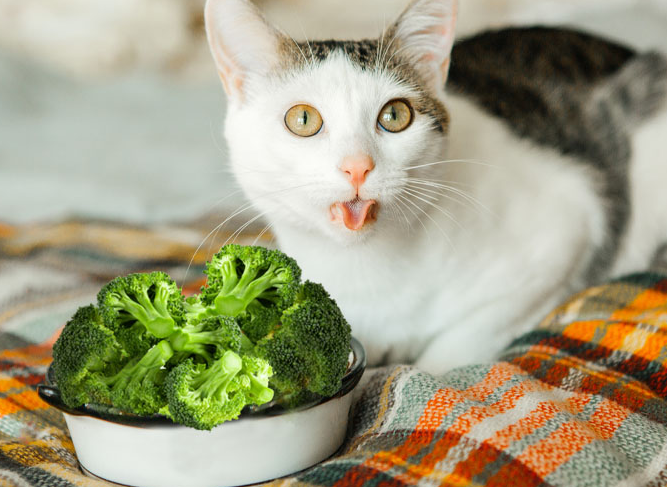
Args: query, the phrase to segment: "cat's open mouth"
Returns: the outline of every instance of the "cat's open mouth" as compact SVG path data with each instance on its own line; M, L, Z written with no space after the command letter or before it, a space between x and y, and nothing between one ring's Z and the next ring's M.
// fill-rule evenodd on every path
M355 231L360 229L366 224L375 221L377 216L378 206L376 200L365 200L358 198L344 202L336 202L330 206L330 216L332 221L340 221L349 229Z

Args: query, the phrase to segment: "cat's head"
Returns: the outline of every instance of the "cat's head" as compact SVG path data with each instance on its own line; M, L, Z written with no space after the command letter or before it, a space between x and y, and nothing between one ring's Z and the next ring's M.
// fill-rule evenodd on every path
M225 129L233 172L250 200L273 222L320 233L342 244L355 242L394 231L406 231L406 226L418 224L428 209L430 164L442 159L449 119L443 101L457 8L453 0L415 0L378 40L297 42L268 24L252 4L245 0L207 0L206 27L211 50L229 101Z

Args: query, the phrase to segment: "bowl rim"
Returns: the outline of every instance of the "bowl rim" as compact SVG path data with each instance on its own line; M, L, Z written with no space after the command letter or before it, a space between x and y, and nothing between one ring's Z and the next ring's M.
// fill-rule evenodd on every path
M45 382L38 385L37 390L39 397L48 404L64 413L75 416L85 416L123 425L142 427L170 425L177 427L187 427L174 422L166 416L158 414L150 416L140 416L124 412L111 406L92 404L88 403L75 408L68 407L63 401L56 383L52 365L49 365L45 377ZM236 421L245 419L277 416L296 412L312 408L348 394L354 389L359 382L366 368L366 355L363 346L355 337L351 337L351 348L352 360L337 392L327 397L318 397L312 401L295 408L287 409L273 401L260 406L246 406Z

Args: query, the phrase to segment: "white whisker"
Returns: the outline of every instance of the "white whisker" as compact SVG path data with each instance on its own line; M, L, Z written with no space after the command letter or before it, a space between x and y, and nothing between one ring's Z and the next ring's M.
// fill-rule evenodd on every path
M409 170L421 168L436 165L452 163L465 163L479 165L488 167L497 168L498 166L481 162L476 160L458 159L452 159L446 160L432 162L418 165L414 166L409 166L402 169Z
M483 210L488 215L496 217L495 213L491 210L478 199L466 192L458 188L445 184L435 182L424 179L414 178L405 178L412 183L428 187L435 187L459 196L479 210Z
M254 206L251 202L243 205L224 220L224 221L217 225L208 233L197 247L192 256L186 269L184 279L185 279L197 254L206 241L215 233L216 233L230 220L239 214Z
M209 125L210 134L213 141L214 145L218 151L226 157L227 155L227 151L220 146L218 142L217 135L220 135L220 133L213 130L213 121L211 121Z
M404 188L404 192L411 195L415 198L423 202L439 211L453 222L459 229L464 230L460 224L452 214L446 210L445 210L431 201L422 197L414 190Z
M396 201L398 202L392 202L392 206L395 206L396 208L401 214L406 225L406 230L411 230L412 228L412 224L400 205L400 201Z
M294 45L298 50L303 58L304 61L306 65L311 65L312 63L306 56L299 44L291 35L287 34L286 34L292 41Z
M396 53L396 51L391 55L389 59L387 59L387 55L394 42L396 39L396 35L392 35L390 41L388 42L386 47L382 56L382 66L386 68ZM383 33L383 37L385 36Z
M197 254L201 249L204 244L213 234L217 235L224 225L240 214L255 206L255 202L250 202L244 204L239 207L221 223L217 225L208 233L194 251L185 272L184 278L185 280ZM255 197L255 201L261 199L277 194L309 186L311 184L303 184L269 192L259 196Z
M305 30L301 22L299 22L299 26L301 30L304 40L309 50L310 56L310 61L309 65L314 65L316 61L312 47L306 35Z
M257 245L258 242L267 231L272 227L272 223L271 222L266 225L256 237L253 242L252 245Z
M440 198L437 196L446 197L443 193L438 191L426 188L421 187L410 183L405 183L405 187L409 188L425 197L426 198L433 201L438 201Z
M441 197L456 203L464 207L469 207L479 214L481 214L480 209L475 206L474 202L469 201L464 197L462 195L463 201L452 196L448 194L442 189L438 190L430 189L427 184L426 187L422 186L417 183L412 183L406 182L405 186L412 189L412 190L421 192L425 197L427 192L430 195L437 195ZM431 199L438 199L438 198L431 196Z
M408 198L399 193L395 196L398 198L398 202L402 203L405 208L414 216L423 228L428 238L430 239L430 235L426 226L418 214L414 212L411 207L406 204L408 203L415 204L408 199Z
M236 240L246 228L258 219L264 216L267 212L262 212L257 215L253 217L246 222L234 231L225 241L222 246L226 245L231 241L233 244Z
M433 222L440 232L445 238L449 244L451 248L455 251L456 249L451 239L434 218L427 212L413 201L406 197L401 195L402 199L406 202L411 204ZM424 226L424 227L426 231L426 227Z

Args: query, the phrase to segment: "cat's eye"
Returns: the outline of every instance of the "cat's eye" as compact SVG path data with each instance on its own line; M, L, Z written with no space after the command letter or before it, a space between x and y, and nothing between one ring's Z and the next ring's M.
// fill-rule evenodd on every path
M323 125L323 120L318 110L311 106L304 104L300 104L292 107L286 112L284 121L287 128L293 133L302 137L309 137L318 133Z
M405 100L395 99L397 100L392 100L385 104L378 116L378 123L380 127L389 132L399 132L406 129L412 121L413 117L413 111L409 104Z

